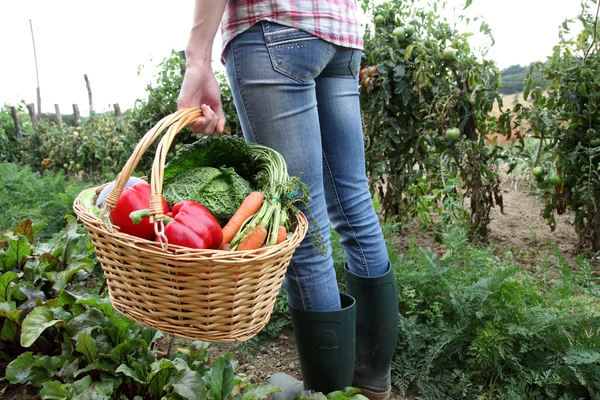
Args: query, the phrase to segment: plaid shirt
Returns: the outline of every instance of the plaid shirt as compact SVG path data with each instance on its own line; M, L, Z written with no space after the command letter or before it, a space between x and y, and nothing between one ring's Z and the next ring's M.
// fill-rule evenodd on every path
M356 0L228 0L221 24L222 48L224 49L235 36L250 28L258 21L266 20L305 31L326 41L340 46L361 49L363 45L362 30L358 17Z

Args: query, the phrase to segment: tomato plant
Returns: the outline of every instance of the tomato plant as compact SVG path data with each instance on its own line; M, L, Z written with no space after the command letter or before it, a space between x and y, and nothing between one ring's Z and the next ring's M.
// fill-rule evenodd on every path
M530 127L528 133L540 139L540 152L550 153L554 162L553 169L537 186L542 190L545 204L542 214L553 230L555 225L555 213L562 214L568 209L575 213L575 227L579 237L578 252L589 248L595 252L600 251L600 149L600 84L598 76L600 69L600 52L598 17L600 6L597 1L585 0L581 2L581 14L574 20L565 20L559 31L560 41L547 61L534 64L529 71L525 83L524 98L530 102L529 106L515 105L514 112L517 116L516 125L525 119ZM573 29L576 22L581 29Z
M437 14L435 8L445 2L435 1L434 10L419 9L417 1L389 0L383 3L363 2L364 11L380 17L366 31L362 66L376 65L377 71L376 86L371 80L360 88L366 142L367 164L373 190L380 197L381 209L385 218L395 217L401 219L425 212L420 197L429 196L451 182L463 182L444 192L444 196L470 196L470 223L472 238L486 238L491 206L503 205L495 163L503 155L499 148L485 146L486 133L496 121L490 115L494 101L503 102L498 94L499 72L494 62L475 56L469 45L469 34L459 32ZM490 33L484 23L479 30Z

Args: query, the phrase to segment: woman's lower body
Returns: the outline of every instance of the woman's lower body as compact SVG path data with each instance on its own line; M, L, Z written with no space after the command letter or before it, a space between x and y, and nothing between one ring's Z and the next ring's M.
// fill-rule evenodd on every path
M353 295L340 294L333 263L330 235L331 226L338 234L347 259L346 274L359 283L363 278L368 287L383 276L386 287L394 283L386 247L377 215L374 209L365 170L364 143L358 93L361 51L337 46L319 39L305 32L263 20L236 37L228 46L225 52L227 73L245 138L268 146L280 152L286 160L290 176L299 176L309 189L311 197L307 209L300 206L307 216L315 217L316 225L311 222L308 235L295 252L284 279L295 332L299 332L298 325L308 328L297 337L301 366L324 359L342 364L347 357L354 358L354 342L355 328L363 322L381 328L380 324L362 316L380 305L381 297L375 294L377 301L362 300L355 306ZM313 246L310 233L317 233L325 239L326 251L324 255ZM384 367L388 372L395 341L396 324L391 334L394 342L387 345ZM397 293L393 287L393 295L390 321L397 320ZM362 296L363 292L360 285L352 285ZM342 373L340 383L347 379L347 373ZM315 376L314 386L322 385ZM364 341L382 340L374 337ZM332 337L340 342L329 342ZM324 371L333 369L324 365Z
M309 203L310 210L318 222L319 233L326 239L327 253L323 256L313 247L309 234L295 252L284 283L291 305L299 309L320 311L340 309L340 303L330 244L330 223L341 236L341 243L346 254L350 271L360 276L373 277L383 275L388 269L388 255L378 219L374 209L365 170L364 144L358 94L358 73L360 66L361 51L333 45L304 32L269 22L263 22L256 25L236 38L225 51L227 72L244 134L247 140L261 143L279 151L286 160L290 176L298 176L308 185L312 199Z

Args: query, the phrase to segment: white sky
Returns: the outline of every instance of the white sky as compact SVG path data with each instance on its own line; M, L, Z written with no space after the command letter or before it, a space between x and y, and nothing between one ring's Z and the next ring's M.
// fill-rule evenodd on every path
M77 103L82 114L87 114L88 97L83 74L88 74L91 83L94 106L98 112L112 109L112 103L119 103L122 110L131 108L137 98L146 98L145 86L153 80L156 64L169 55L172 49L183 50L186 44L192 18L193 0L176 0L166 1L144 0L0 0L0 104L17 104L22 98L28 103L36 103L36 73L30 26L31 19L35 40L43 112L54 112L54 104L59 104L62 114L72 113L72 104ZM496 41L488 56L496 61L500 68L542 60L552 52L552 47L558 42L558 27L565 18L578 16L580 9L580 0L473 0L473 5L463 12L464 0L448 0L447 16L452 22L454 5L456 15L463 13L470 16L480 15L490 26ZM468 29L477 32L480 23L475 23ZM221 49L218 37L215 50ZM141 65L145 66L138 77L138 70ZM214 66L220 68L218 61Z

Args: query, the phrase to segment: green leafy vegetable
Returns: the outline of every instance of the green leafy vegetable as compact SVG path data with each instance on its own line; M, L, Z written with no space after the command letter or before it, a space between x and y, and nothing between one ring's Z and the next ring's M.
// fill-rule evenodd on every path
M239 207L244 199L252 190L250 183L235 172L234 168L224 167L219 168L209 167L200 167L185 171L176 176L167 184L163 188L163 196L170 205L186 200L193 200L203 205L214 215L222 226L226 223Z
M252 181L253 177L252 169L250 164L252 160L252 152L248 144L243 138L232 136L224 136L220 137L211 135L203 135L196 142L189 144L183 146L176 154L165 166L163 176L163 185L170 183L174 178L183 173L199 167L213 167L218 168L225 165L234 168L237 173L248 181Z

